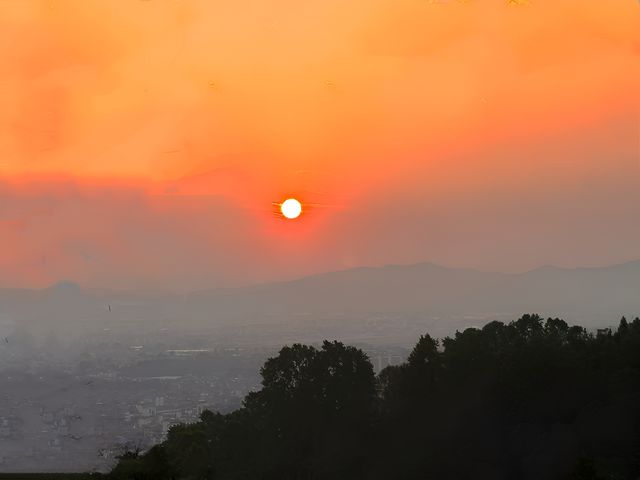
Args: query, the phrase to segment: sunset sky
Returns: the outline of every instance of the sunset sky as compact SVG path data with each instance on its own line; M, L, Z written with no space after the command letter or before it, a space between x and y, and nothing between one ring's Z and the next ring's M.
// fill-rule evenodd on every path
M640 5L637 0L532 0L519 6L503 0L308 0L0 0L0 287L43 287L65 279L90 287L184 290L248 284L358 266L427 261L489 270L520 271L544 265L591 266L640 259ZM274 214L274 204L292 196L303 201L302 217L288 221Z

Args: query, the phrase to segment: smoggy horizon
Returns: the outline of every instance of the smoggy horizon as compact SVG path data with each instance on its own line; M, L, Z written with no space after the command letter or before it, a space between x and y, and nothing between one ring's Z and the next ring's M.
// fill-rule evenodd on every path
M141 284L134 287L121 288L114 286L83 284L71 278L61 278L49 284L38 286L0 286L0 289L13 290L46 290L60 288L76 288L99 291L109 291L117 293L169 294L189 294L210 291L240 290L248 288L293 283L311 278L362 270L382 270L391 268L433 267L447 271L464 271L491 274L517 275L524 275L548 269L569 272L576 271L598 271L630 265L640 264L640 259L630 259L630 260L617 263L596 265L597 264L567 266L544 264L522 270L505 270L487 269L459 266L450 266L428 261L422 261L410 263L391 263L375 265L362 265L334 270L320 271L291 277L275 278L269 280L225 285L221 286L211 285L199 286L193 289L175 288L150 284Z

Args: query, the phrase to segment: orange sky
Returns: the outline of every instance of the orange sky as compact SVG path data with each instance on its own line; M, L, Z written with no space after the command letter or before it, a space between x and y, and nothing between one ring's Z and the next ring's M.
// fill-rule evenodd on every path
M247 283L354 266L425 260L490 269L517 270L548 263L564 265L601 264L640 257L640 8L637 1L562 0L513 5L501 0L436 1L422 0L224 1L202 0L4 0L0 8L0 286L42 286L65 278L89 285L186 289ZM285 223L273 216L271 203L293 194L310 204L302 221Z

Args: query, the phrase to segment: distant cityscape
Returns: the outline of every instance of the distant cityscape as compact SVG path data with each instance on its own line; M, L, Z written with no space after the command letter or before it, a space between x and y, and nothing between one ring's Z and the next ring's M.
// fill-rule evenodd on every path
M102 342L64 350L51 351L23 346L19 349L0 348L0 361L3 367L0 374L0 472L59 471L105 471L116 461L116 457L128 449L145 449L164 440L172 425L197 421L202 411L208 409L224 413L237 409L246 393L260 387L259 370L265 359L276 352L275 348L226 346L190 348L180 345L174 348L163 348L164 344L154 343L124 346L120 341L111 345ZM376 370L404 361L408 352L402 347L369 347L365 347Z

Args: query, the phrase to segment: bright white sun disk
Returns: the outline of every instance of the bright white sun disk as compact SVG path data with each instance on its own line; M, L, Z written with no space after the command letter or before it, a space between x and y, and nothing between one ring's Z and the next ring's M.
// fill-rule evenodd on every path
M281 205L281 211L284 217L288 219L293 219L297 218L301 215L302 211L302 206L300 202L295 199L291 198L284 201Z

